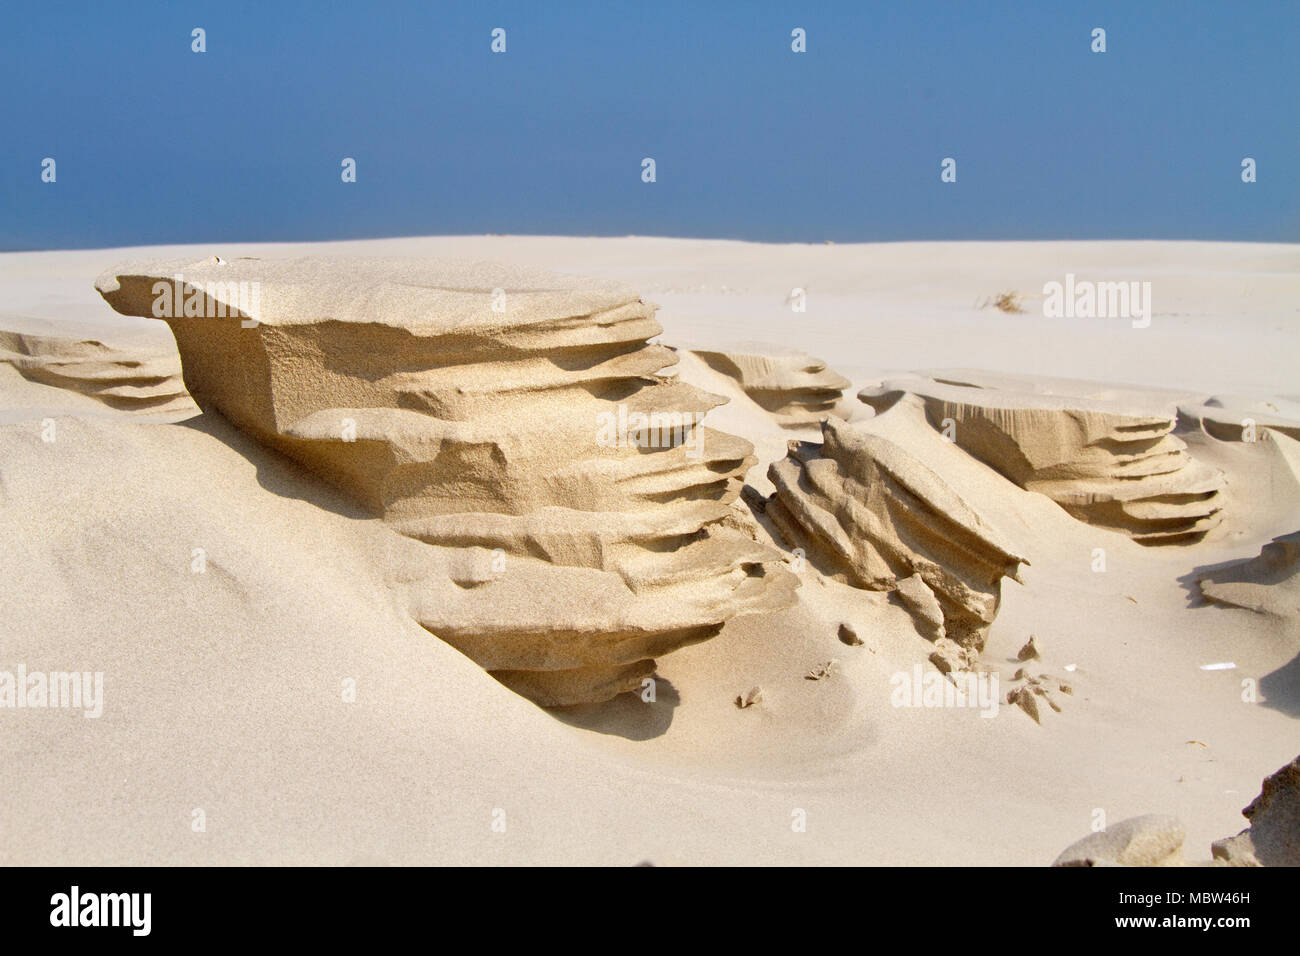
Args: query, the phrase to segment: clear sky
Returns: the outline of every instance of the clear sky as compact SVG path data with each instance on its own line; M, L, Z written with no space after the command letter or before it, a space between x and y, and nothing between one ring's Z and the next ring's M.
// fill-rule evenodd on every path
M194 241L291 240L467 233L701 236L776 241L1040 238L1175 238L1300 241L1300 0L1120 0L1105 2L971 0L791 3L694 0L471 2L63 2L44 0L0 7L0 250ZM939 181L944 157L957 160L957 183ZM1105 28L1107 53L1090 52L1092 28ZM1241 182L1242 158L1257 160L1257 183ZM791 30L806 29L807 53L791 52ZM341 182L342 158L356 159L357 182ZM506 29L506 53L490 52L494 27ZM194 27L206 29L206 53L190 51ZM641 182L644 157L655 158L657 182ZM56 160L56 182L40 181L44 157Z

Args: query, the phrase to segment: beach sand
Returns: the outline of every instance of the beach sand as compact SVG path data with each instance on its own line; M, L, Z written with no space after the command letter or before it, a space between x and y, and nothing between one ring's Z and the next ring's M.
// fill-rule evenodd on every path
M1281 421L1300 398L1300 246L1193 242L1045 242L764 245L730 241L485 236L0 254L0 329L98 343L154 363L116 383L136 397L104 402L102 364L51 384L0 360L0 670L103 672L103 715L36 707L4 711L0 750L9 786L0 810L0 861L9 864L719 864L1046 865L1097 822L1161 812L1184 822L1189 858L1208 858L1210 842L1237 832L1262 779L1296 757L1300 711L1300 610L1284 600L1263 611L1206 602L1197 578L1300 528L1300 442L1279 427L1252 441L1222 441L1183 420L1178 432L1191 460L1222 472L1217 525L1193 542L1146 547L1124 532L1086 523L942 437L915 407L875 415L856 393L914 371L952 369L1099 382L1166 407L1272 409ZM935 473L1028 561L1017 582L1007 577L979 658L999 682L1001 705L990 719L974 708L896 706L897 674L930 673L932 645L898 597L807 570L790 606L731 617L716 637L658 656L653 703L632 692L608 701L547 710L516 694L414 620L391 570L417 565L420 547L345 493L175 389L179 360L166 323L115 313L95 289L95 278L123 261L212 257L449 257L511 264L622 282L658 306L659 342L679 351L678 379L728 398L706 424L754 443L744 500L765 500L789 439L820 440L816 423L774 414L704 353L800 349L849 382L834 410L838 417L887 438ZM1066 279L1151 282L1149 327L1119 319L1043 317L1043 285ZM1022 667L1069 686L1036 721L1004 698ZM791 551L759 510L753 518L764 546ZM985 303L1002 292L1020 293L1023 312L1006 313ZM1016 659L1032 634L1042 660ZM799 383L798 367L764 380ZM862 643L840 640L846 622ZM762 700L736 706L756 686Z

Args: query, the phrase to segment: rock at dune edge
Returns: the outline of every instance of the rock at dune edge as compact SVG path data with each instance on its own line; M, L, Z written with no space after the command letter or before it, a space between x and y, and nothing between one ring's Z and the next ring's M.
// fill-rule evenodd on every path
M1214 858L1230 865L1247 866L1300 866L1300 755L1264 780L1260 794L1241 812L1252 824L1236 836L1215 842L1211 847Z
M671 350L647 342L662 331L649 304L618 285L493 264L371 259L210 259L123 265L100 276L96 288L117 312L166 320L179 346L186 387L245 431L351 494L401 533L430 545L447 570L408 584L413 617L517 691L547 706L598 701L641 686L654 672L654 657L714 636L732 616L789 606L797 583L774 552L735 528L733 502L754 459L748 441L701 426L701 417L722 399L658 374L675 360Z
M834 418L823 424L823 444L792 442L789 457L772 465L768 474L776 488L765 511L790 546L804 548L809 561L825 575L866 590L898 591L900 600L912 613L922 634L934 641L946 637L970 655L943 654L945 662L969 660L981 650L999 604L1001 578L1018 580L1019 566L1028 563L939 476L892 441Z
M1146 546L1195 542L1220 523L1225 479L1219 470L1190 458L1185 441L1173 434L1179 416L1173 404L1142 393L1121 391L1094 383L952 370L892 378L860 391L859 398L880 413L908 394L923 401L928 421L959 446L1023 488L1046 495L1080 521L1126 534Z

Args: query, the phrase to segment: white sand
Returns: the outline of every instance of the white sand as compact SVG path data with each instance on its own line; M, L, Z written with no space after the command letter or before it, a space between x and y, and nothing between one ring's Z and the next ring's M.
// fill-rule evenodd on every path
M92 721L70 710L1 710L0 752L9 785L0 809L0 863L820 863L1044 865L1089 829L1099 808L1111 823L1144 812L1172 813L1187 825L1189 858L1206 858L1210 841L1236 832L1262 778L1295 757L1300 703L1300 633L1295 620L1200 603L1193 572L1257 554L1263 544L1300 526L1299 442L1277 437L1251 444L1189 438L1192 454L1227 473L1225 522L1199 545L1153 549L1072 519L1045 497L1021 490L931 434L902 435L942 463L946 479L1030 559L1023 586L1008 581L983 655L1009 686L1017 649L1034 633L1048 669L1075 689L1038 726L1013 706L986 720L977 711L891 707L890 675L924 662L929 649L907 612L881 595L810 577L793 609L735 619L719 637L662 658L655 705L628 694L608 704L549 713L516 696L411 620L378 569L392 563L395 536L375 518L213 415L167 425L87 413L85 401L69 400L52 444L39 438L52 394L1 377L0 428L0 669L103 671L104 716ZM187 256L398 255L485 258L625 281L659 304L666 344L700 348L748 340L801 348L861 386L886 371L954 367L1092 379L1173 391L1192 403L1216 394L1300 399L1300 246L1191 243L1009 243L781 246L687 240L447 237L301 245L229 245L0 255L0 312L32 317L114 345L170 342L165 324L115 315L93 289L95 276L120 260ZM1155 311L1149 329L1119 320L1042 318L1038 290L1069 272L1086 279L1151 281ZM750 481L766 493L766 464L783 453L782 431L735 387L732 404L710 414L709 424L751 438L760 456ZM980 300L1009 289L1026 295L1026 315L976 308ZM681 377L721 392L727 381L688 356ZM866 643L848 648L835 635L847 619ZM794 314L785 300L796 286L807 290L807 312ZM762 703L740 711L732 700L758 684ZM825 681L803 676L832 657L840 663ZM1243 703L1241 681L1258 680L1260 703ZM191 573L192 548L206 551L207 572ZM1096 547L1107 551L1106 573L1090 570ZM194 809L205 811L206 832L191 830ZM347 678L357 683L355 704L340 695Z

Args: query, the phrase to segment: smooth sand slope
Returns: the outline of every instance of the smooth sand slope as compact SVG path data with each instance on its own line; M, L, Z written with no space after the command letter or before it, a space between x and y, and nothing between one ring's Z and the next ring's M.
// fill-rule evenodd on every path
M1296 757L1300 712L1300 625L1291 534L1299 530L1300 248L1186 243L1016 243L778 246L685 240L449 237L301 245L235 245L0 255L0 670L103 672L103 716L52 708L1 708L0 759L14 771L0 814L0 861L8 863L824 863L1048 865L1095 823L1157 812L1181 819L1191 860L1238 831L1263 779ZM214 258L290 288L253 339L233 323L183 327L113 311L116 281ZM704 453L584 446L583 420L646 391L706 417ZM1066 276L1152 282L1152 323L1042 317L1039 289ZM397 300L364 292L375 265L283 273L270 260L298 257L433 257L496 263L460 289L465 272L388 274L373 288L407 287ZM900 675L935 688L940 669L997 678L999 708L899 706ZM516 327L473 306L496 285L529 289L534 303ZM1026 313L1007 314L979 303L1009 289L1023 294ZM526 698L603 699L626 685L635 689L604 701L544 710ZM198 406L177 389L178 344ZM539 268L619 283L549 279ZM362 441L334 435L346 417ZM1017 659L1032 634L1040 656ZM654 701L636 691L653 672Z

